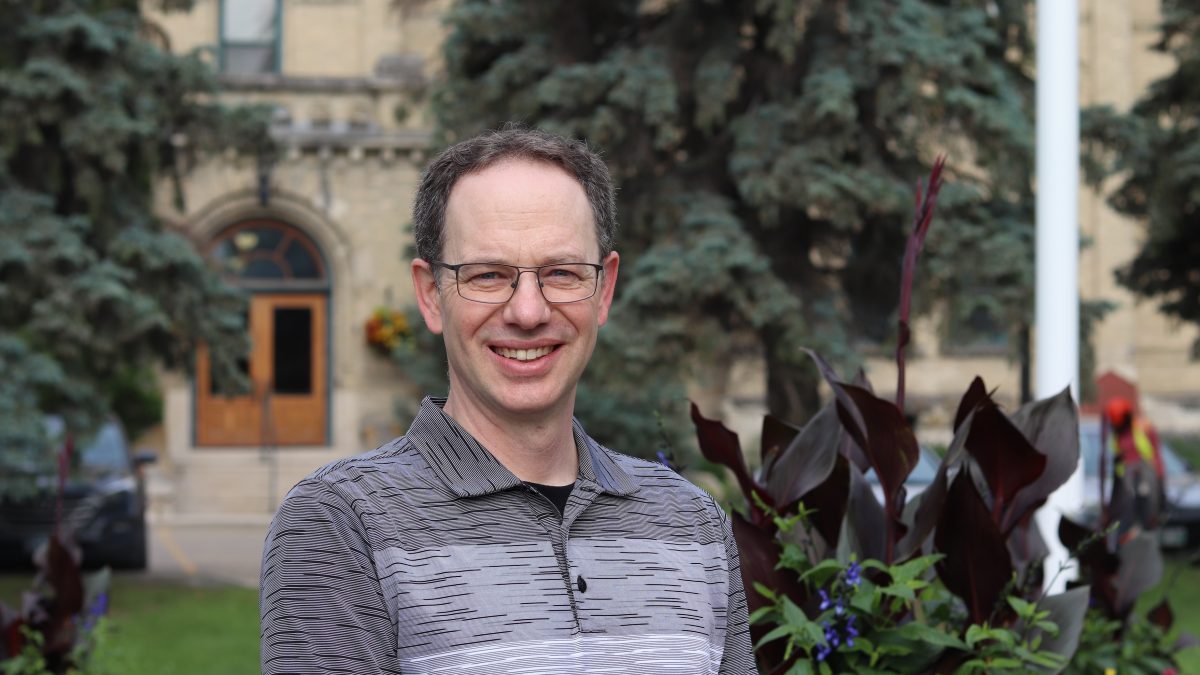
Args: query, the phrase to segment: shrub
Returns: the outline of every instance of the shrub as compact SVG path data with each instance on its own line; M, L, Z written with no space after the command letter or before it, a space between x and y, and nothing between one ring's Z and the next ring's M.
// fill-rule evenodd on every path
M1150 626L1126 622L1134 599L1159 580L1148 535L1109 547L1108 531L1089 532L1064 520L1064 543L1075 551L1091 584L1051 596L1044 595L1042 562L1048 550L1033 517L1037 509L1074 473L1079 461L1078 413L1069 391L1025 405L1009 417L1002 412L978 376L963 395L953 422L954 435L931 484L916 499L908 500L904 483L918 460L919 444L903 413L904 361L913 275L938 194L942 161L935 164L926 195L917 190L918 206L903 265L897 357L899 376L895 403L876 396L864 374L844 382L820 356L809 352L833 392L833 399L802 428L768 415L762 425L761 469L756 476L748 472L737 436L718 422L704 418L693 404L692 416L704 457L731 469L746 499L745 513L732 515L759 657L765 673L850 672L1058 672L1068 667L1083 637L1086 655L1101 652L1102 635L1118 632L1142 636L1135 656L1120 663L1174 668L1170 650L1162 647L1160 620ZM1087 607L1100 599L1111 622L1103 623ZM873 470L884 497L877 500L865 476ZM1107 663L1107 652L1088 662Z

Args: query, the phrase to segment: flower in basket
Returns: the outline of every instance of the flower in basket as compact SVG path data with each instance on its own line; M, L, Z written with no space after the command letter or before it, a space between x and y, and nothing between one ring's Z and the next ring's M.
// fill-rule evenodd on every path
M397 347L412 336L410 327L406 316L398 311L383 307L378 307L370 316L365 324L365 335L367 344L374 348L384 355L388 355Z

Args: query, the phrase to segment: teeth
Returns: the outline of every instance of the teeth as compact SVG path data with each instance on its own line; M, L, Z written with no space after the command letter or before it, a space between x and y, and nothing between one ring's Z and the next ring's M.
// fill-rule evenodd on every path
M514 349L497 347L493 350L503 357L520 361L529 361L548 355L553 349L552 345L533 349Z

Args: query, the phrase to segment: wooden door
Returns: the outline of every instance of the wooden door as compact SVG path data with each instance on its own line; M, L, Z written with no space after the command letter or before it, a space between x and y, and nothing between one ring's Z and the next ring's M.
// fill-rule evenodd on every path
M326 296L322 294L262 294L252 295L248 323L253 348L245 367L252 384L250 395L226 397L213 393L209 356L202 347L197 357L196 408L196 441L201 446L323 445L327 443L328 407L328 383L326 350Z

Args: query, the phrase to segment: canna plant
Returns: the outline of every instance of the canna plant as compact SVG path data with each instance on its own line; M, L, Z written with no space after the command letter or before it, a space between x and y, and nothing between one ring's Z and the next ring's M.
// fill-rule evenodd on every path
M84 668L91 656L98 633L98 624L107 612L111 573L107 568L85 575L80 571L81 556L69 528L63 523L63 501L73 446L69 436L58 454L58 481L55 529L33 559L38 571L32 588L23 594L21 607L15 610L0 602L0 671L8 675L42 675L46 673L75 673Z
M915 268L934 214L944 161L938 158L926 187L917 184L915 213L903 263L896 359L899 375L894 402L876 396L864 372L844 381L820 355L808 352L834 394L828 404L802 427L768 415L762 425L760 470L754 475L747 468L737 435L691 406L700 448L707 460L730 468L746 498L745 512L732 515L760 663L764 673L847 672L1057 672L1066 667L1078 643L1091 590L1084 588L1044 597L1042 563L1047 549L1032 516L1071 475L1079 461L1078 412L1068 390L1005 415L980 377L971 381L954 415L953 438L930 486L910 500L904 485L920 454L918 442L903 413L906 350ZM876 497L866 476L872 470L882 490L882 501Z

